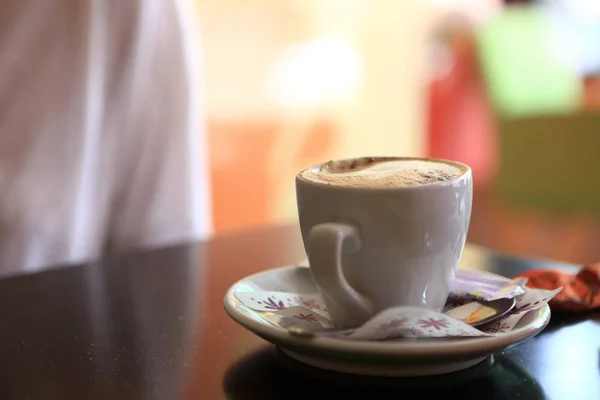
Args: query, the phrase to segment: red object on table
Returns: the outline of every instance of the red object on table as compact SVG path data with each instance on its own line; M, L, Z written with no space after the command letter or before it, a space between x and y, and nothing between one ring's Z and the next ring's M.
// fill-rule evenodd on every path
M550 302L551 308L556 311L585 311L594 309L600 307L600 263L583 266L577 275L573 275L563 271L551 269L542 269L530 270L516 276L528 278L527 286L533 288L552 290L563 286L562 291L555 296Z

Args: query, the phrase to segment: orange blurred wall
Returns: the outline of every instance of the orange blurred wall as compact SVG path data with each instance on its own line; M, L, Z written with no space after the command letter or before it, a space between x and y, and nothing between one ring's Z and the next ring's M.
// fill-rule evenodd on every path
M296 220L294 176L300 169L328 159L366 155L425 155L425 122L426 103L424 58L427 27L432 15L430 3L419 0L371 2L367 1L295 0L195 0L198 9L206 69L206 92L210 166L212 179L215 234L222 234L271 223L289 222Z

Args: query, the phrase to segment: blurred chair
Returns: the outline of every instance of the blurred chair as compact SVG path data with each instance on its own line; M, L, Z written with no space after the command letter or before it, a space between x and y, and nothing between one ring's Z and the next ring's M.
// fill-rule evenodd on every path
M600 114L582 111L594 102L586 101L582 69L587 59L573 56L564 46L564 30L556 24L563 21L552 8L542 5L507 7L497 18L479 29L477 40L478 59L485 79L486 89L494 109L499 147L499 169L496 178L496 188L500 197L509 204L568 213L575 212L600 213L600 188L597 184L597 154L600 147ZM580 27L576 20L572 27Z
M600 147L600 113L577 112L572 114L530 117L498 118L500 157L500 168L497 177L496 188L501 198L508 203L524 207L533 207L561 213L584 212L600 215L600 187L599 183L600 163L599 153Z

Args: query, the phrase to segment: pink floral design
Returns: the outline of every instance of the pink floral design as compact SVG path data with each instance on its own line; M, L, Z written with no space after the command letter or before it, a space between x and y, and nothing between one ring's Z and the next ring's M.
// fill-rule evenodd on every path
M386 330L401 327L405 325L407 321L407 318L403 318L399 319L394 319L390 321L387 323L382 324L379 329Z
M490 333L503 333L507 332L510 328L510 326L503 321L500 321L495 323L491 326L485 329L485 332Z
M437 320L433 318L430 318L426 320L422 319L418 320L418 325L419 323L420 327L425 329L428 328L433 328L439 331L443 328L448 328L448 321L442 318Z
M387 334L383 338L383 340L387 340L404 337L404 334L396 331L395 329L402 327L406 324L408 318L401 318L399 319L393 319L386 323L381 324L379 327L379 334Z
M263 304L267 309L278 310L282 310L286 308L284 304L280 299L278 302L276 298L267 297L267 301L263 302L258 302L258 304Z
M306 300L300 301L300 305L301 305L310 309L312 309L319 310L320 308L319 303L314 299L310 299Z
M317 318L312 314L299 314L292 316L295 318L309 322L317 322Z
M419 329L413 327L413 328L410 329L409 332L412 336L418 337L423 336L423 331L422 331Z

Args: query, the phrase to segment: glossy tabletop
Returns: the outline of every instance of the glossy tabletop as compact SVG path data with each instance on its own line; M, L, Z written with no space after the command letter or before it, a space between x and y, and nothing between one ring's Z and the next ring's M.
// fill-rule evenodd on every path
M230 285L248 274L301 260L304 255L298 230L294 227L272 227L200 243L178 246L117 257L93 264L60 268L41 273L0 280L0 399L265 399L420 398L432 394L439 398L455 395L464 399L600 399L600 313L553 315L550 325L536 338L496 355L494 359L464 372L432 378L414 379L384 379L349 376L312 369L286 358L273 347L230 320L222 308L222 297ZM469 244L462 259L465 264L509 276L532 267L575 268L566 264L520 259L500 255Z

